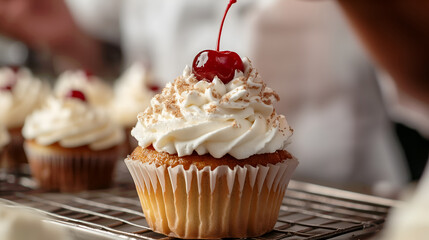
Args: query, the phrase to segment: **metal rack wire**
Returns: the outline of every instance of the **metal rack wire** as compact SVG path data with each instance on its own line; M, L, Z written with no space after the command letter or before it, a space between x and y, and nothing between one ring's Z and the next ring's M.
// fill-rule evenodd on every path
M313 239L362 239L376 234L382 227L390 207L394 206L396 202L392 200L374 197L300 182L291 181L281 207L278 220L273 231L255 239L286 239L290 240ZM77 194L63 194L32 191L20 185L11 185L5 182L0 182L0 202L12 205L27 206L43 212L52 217L53 221L62 224L79 231L88 231L111 237L111 239L171 239L150 230L142 212L139 200L133 185L126 185L106 190L85 192ZM19 186L19 190L7 191L8 188L15 188Z

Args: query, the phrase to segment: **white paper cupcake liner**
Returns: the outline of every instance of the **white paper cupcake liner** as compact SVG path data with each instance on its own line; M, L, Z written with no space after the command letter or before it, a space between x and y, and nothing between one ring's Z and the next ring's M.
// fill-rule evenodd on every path
M237 237L250 237L262 235L272 229L277 219L280 206L289 181L299 162L295 159L287 159L280 163L256 166L246 165L242 167L237 166L232 169L227 166L219 166L212 171L208 166L200 170L195 166L191 165L187 170L181 165L174 167L158 166L126 158L125 162L134 180L147 221L153 230L172 237L187 238L214 238Z
M120 155L122 150L116 148L103 151L92 152L88 151L69 151L61 152L55 151L51 152L47 151L40 151L40 149L34 148L30 145L24 143L24 148L28 158L33 178L37 181L40 187L46 190L66 192L75 192L94 189L108 188L111 185L116 164Z

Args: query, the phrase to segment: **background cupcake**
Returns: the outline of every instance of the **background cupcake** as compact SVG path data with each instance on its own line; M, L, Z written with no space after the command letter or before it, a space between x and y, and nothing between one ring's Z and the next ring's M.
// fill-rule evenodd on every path
M50 97L42 108L36 111L27 118L23 130L23 134L25 138L25 148L29 161L33 177L37 180L41 187L48 190L77 191L109 187L112 181L115 165L123 151L124 131L112 121L105 110L92 106L86 102L85 96L81 91L73 90L64 98Z
M9 142L10 141L10 137L6 129L0 124L0 168L4 166L2 166L3 160L3 151L6 146Z
M27 161L22 146L23 142L23 138L21 134L21 130L26 117L34 110L39 107L50 93L50 87L48 83L42 81L36 77L27 69L23 68L17 69L6 67L0 69L0 120L8 130L11 137L11 142L6 149L6 161L10 168L16 168L19 164Z
M189 67L184 70L183 75L165 87L162 92L154 97L149 108L141 114L132 134L138 141L139 145L125 161L133 177L147 221L153 230L173 237L188 238L209 238L252 237L261 235L271 230L276 222L280 205L290 178L298 163L296 159L284 149L293 133L284 116L276 114L273 104L280 99L273 90L267 87L248 59L244 59L243 71L236 71L232 78L222 82L217 76L212 79L198 80Z
M100 107L107 108L110 102L113 97L113 92L112 87L100 78L88 72L81 70L70 70L62 73L58 78L56 84L55 82L54 91L55 95L59 97L64 97L72 90L78 90L84 93L89 103L95 106Z
M129 144L128 152L130 153L137 146L137 142L130 134L131 130L135 125L137 121L137 115L148 107L151 99L155 95L156 88L153 87L152 78L142 64L138 63L135 63L125 71L115 84L114 89L114 97L111 103L110 111L112 118L125 128Z

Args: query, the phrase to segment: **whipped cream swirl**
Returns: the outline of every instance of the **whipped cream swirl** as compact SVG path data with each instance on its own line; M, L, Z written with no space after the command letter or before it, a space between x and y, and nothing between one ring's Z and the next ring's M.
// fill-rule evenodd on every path
M244 57L243 61L245 68L245 73L237 71L233 80L225 84L216 77L212 82L198 81L192 73L190 68L186 67L182 75L163 89L162 93L155 96L151 101L151 106L138 116L138 122L132 131L132 135L137 139L141 147L147 147L151 145L159 152L166 152L180 156L191 155L194 151L201 155L208 153L216 158L229 154L237 159L244 159L256 154L271 153L282 149L288 144L288 140L293 131L289 126L284 116L276 113L272 103L279 101L278 96L271 88L267 87L248 59Z
M54 92L56 96L63 97L67 95L70 90L78 90L84 93L88 100L90 104L101 107L107 107L113 97L113 92L111 86L109 85L101 79L93 75L87 75L84 71L80 70L70 70L62 73L59 77L56 83L54 88Z
M28 69L22 68L17 72L10 68L4 67L6 68L0 68L0 87L10 86L10 90L4 89L0 90L0 121L4 124L6 128L16 128L21 127L24 123L26 116L32 112L36 108L40 107L40 106L49 94L51 90L49 84L33 76L31 72Z
M115 84L114 95L115 95L110 108L112 116L117 122L126 127L133 127L137 121L136 115L145 110L149 106L151 98L154 96L154 92L149 89L151 82L151 76L141 63L135 63L130 67L128 68Z
M43 108L32 113L26 120L22 131L23 135L26 139L34 139L38 144L45 145L50 145L56 143L65 148L70 148L86 146L93 150L101 150L116 146L124 141L125 135L123 130L110 119L108 113L100 108L93 107L86 103L78 99L65 99L50 97L47 100Z

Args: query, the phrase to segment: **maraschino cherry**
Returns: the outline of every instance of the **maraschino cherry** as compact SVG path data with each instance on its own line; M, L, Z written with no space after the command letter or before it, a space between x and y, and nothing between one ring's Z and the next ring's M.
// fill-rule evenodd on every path
M9 83L9 84L2 86L0 86L0 91L12 91L13 87L14 87L14 83Z
M150 84L148 87L151 91L156 92L157 92L161 89L160 88L158 85L154 84Z
M84 69L83 71L86 77L86 80L90 82L92 81L92 78L94 75L92 71L88 69Z
M240 57L237 53L230 51L219 51L220 41L223 26L227 13L229 9L233 4L237 2L236 0L230 0L230 1L225 11L221 24L219 32L216 51L214 50L205 50L198 53L194 59L193 64L192 70L194 74L198 80L203 80L212 81L216 75L222 82L227 83L233 79L236 70L244 71L244 66L242 61Z
M14 73L10 80L6 85L0 86L0 91L12 91L12 90L16 84L17 80L17 79L16 75L20 68L21 67L17 66L13 65L14 66L9 66L10 68L13 72Z
M84 102L86 102L86 98L84 94L81 91L77 90L70 90L66 95L65 97L68 98L73 98L78 99Z
M20 71L20 66L14 65L11 65L9 66L11 70L12 69L14 73L18 73L19 69Z

